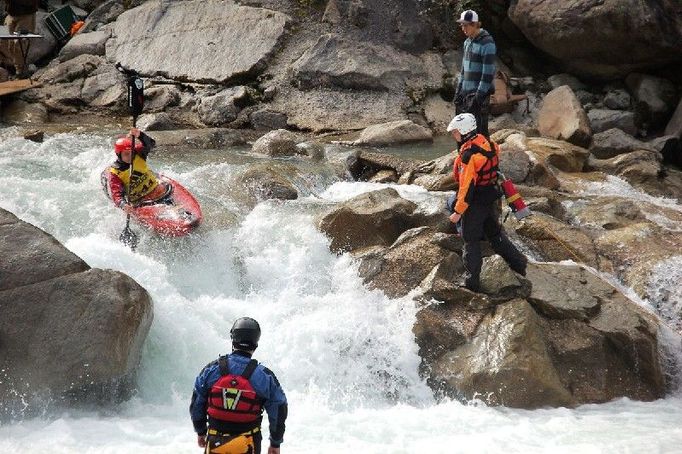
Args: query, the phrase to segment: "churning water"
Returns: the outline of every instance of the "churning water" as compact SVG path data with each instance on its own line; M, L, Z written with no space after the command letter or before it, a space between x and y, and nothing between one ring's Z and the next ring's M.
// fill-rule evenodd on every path
M339 182L333 171L320 171L313 177L301 177L300 191L305 196L296 201L260 203L252 210L240 200L237 188L229 188L231 178L256 158L240 150L186 153L179 156L156 154L149 159L152 167L180 181L198 197L208 221L191 237L165 241L136 229L143 241L134 254L116 240L125 223L123 214L111 206L100 189L99 172L113 159L107 136L60 134L38 144L15 138L6 129L0 149L0 206L48 232L92 266L125 271L149 291L154 301L154 321L144 347L136 398L119 406L95 412L70 412L43 418L20 420L0 426L0 452L105 453L199 453L187 410L195 376L205 364L228 350L230 323L239 316L251 316L260 321L264 333L256 356L278 375L289 399L290 411L282 453L433 453L480 452L531 453L682 452L682 397L675 396L649 403L621 400L603 405L588 405L577 408L527 411L488 407L476 403L436 402L417 372L419 359L411 331L416 311L409 298L388 300L381 292L367 290L358 278L357 265L346 255L338 257L328 251L328 240L315 227L314 216L328 204L374 189L376 185ZM425 190L409 186L398 188L402 194L429 210L435 202Z

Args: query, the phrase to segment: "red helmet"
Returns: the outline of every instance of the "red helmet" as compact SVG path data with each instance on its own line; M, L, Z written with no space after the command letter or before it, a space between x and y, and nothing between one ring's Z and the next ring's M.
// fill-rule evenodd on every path
M125 137L121 137L117 139L114 145L114 150L117 155L124 151L132 151L132 142L131 137L127 136ZM135 151L138 152L143 151L144 147L141 140L137 139L135 142Z

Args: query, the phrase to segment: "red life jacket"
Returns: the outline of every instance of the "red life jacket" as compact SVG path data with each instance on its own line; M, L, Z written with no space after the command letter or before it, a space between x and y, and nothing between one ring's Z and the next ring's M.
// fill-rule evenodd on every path
M489 186L496 185L498 178L497 174L499 170L499 147L496 143L489 141L483 134L479 134L467 142L460 151L463 155L468 151L470 155L474 150L480 153L488 159L478 172L478 178L476 182L476 186ZM471 150L474 145L478 148Z
M209 393L208 406L207 412L209 416L218 420L233 423L251 423L257 421L262 413L262 400L258 397L249 380L250 377L258 365L257 361L253 359L248 363L243 373L239 375L229 373L227 356L219 357L219 369L221 377L212 387Z

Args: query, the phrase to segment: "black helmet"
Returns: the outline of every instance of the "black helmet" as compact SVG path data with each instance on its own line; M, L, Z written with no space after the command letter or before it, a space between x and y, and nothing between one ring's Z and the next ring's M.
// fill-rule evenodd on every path
M248 350L254 350L257 348L261 333L260 327L257 321L248 317L243 317L236 320L233 325L230 331L233 347Z

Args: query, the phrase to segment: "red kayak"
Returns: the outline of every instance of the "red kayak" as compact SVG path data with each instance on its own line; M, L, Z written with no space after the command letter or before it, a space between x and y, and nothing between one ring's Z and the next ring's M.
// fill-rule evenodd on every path
M201 223L203 217L200 205L191 193L175 180L163 175L157 175L159 183L167 186L167 192L158 203L144 203L134 208L131 215L138 223L164 236L177 237L187 235ZM104 191L109 195L106 186ZM106 180L102 179L104 185Z

